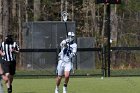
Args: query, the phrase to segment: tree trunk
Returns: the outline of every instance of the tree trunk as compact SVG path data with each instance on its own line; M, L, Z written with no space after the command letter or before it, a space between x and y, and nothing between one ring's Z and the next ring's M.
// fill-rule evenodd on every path
M28 0L25 0L25 8L26 6L25 11L25 22L28 22L28 9L27 11L28 4Z
M104 7L103 20L103 24L101 33L102 41L102 46L103 48L104 44L106 44L105 29L106 17L106 5L104 3Z
M91 35L92 37L94 32L92 31L98 31L98 29L96 23L95 10L95 2L94 4L93 0L90 0L89 2L91 13L92 22L91 25L91 30L90 28L91 32Z
M88 20L88 14L89 10L88 1L87 0L83 0L83 13L85 18L84 19L84 29L83 33L85 33L82 35L87 36L88 36L89 27Z
M117 37L118 27L118 18L116 13L116 9L113 10L112 8L111 15L111 39L116 42L117 41Z
M34 0L34 21L36 21L40 19L40 3L41 5L40 0Z
M61 0L61 14L63 10L63 6L64 0ZM62 15L61 17L61 21L63 21Z
M72 0L72 21L74 21L74 1Z
M23 43L22 39L22 35L21 31L22 33L21 28L21 2L19 0L18 7L18 12L17 10L18 14L18 36L19 46L22 47L22 41ZM21 62L22 58L22 54L20 53L18 57L19 57L19 61L18 64L19 62L19 67L22 67L22 60Z
M2 39L2 0L0 0L0 43Z
M3 0L3 11L2 15L3 19L3 23L2 26L3 24L2 30L3 28L3 37L4 37L8 34L9 28L9 15L10 17L9 12L9 8L8 1L10 0Z
M10 31L12 31L12 33L13 33L15 37L17 37L19 32L18 33L18 28L15 26L18 24L17 19L17 13L16 9L17 11L16 0L12 0L11 3L11 9L10 7L11 11L11 19L10 17L11 22L10 23L11 27Z
M12 0L12 17L16 17L16 0Z

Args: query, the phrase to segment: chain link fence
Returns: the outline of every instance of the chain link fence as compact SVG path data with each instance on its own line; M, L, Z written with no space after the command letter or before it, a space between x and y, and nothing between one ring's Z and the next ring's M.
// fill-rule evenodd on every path
M32 22L26 23L23 25L22 38L22 44L21 49L18 66L17 75L55 75L56 73L55 74L57 63L57 58L58 52L60 48L59 45L62 40L66 38L66 27L64 22L58 22ZM101 67L96 67L95 56L99 54L98 53L94 51L78 51L77 55L74 60L74 66L75 74L73 75L87 75L92 74L92 75L96 73L97 74L101 74ZM76 40L79 49L80 48L94 48L95 46L95 38L89 37L84 37L86 38L80 37L79 36ZM67 26L68 32L70 31L75 32L75 22L67 22Z
M59 45L62 40L66 38L66 29L65 24L66 23L57 21L55 22L33 22L25 23L23 26L22 36L22 40L21 51L18 60L17 71L17 75L46 75L55 75L57 63L57 56L60 50L60 49ZM111 72L111 76L139 76L140 74L140 57L139 38L139 34L129 34L129 36L126 32L124 33L119 33L118 32L119 36L124 36L121 38L119 38L117 43L115 45L114 40L111 44L111 56L110 60L111 60L110 68ZM95 48L96 39L92 37L77 37L76 41L78 45L78 50L76 58L74 60L74 72L76 72L72 75L80 75L78 76L85 75L103 75L109 73L107 72L108 68L107 55L103 48ZM68 31L76 32L75 31L75 22L67 22L67 27ZM131 40L135 40L136 38L136 42L132 42Z

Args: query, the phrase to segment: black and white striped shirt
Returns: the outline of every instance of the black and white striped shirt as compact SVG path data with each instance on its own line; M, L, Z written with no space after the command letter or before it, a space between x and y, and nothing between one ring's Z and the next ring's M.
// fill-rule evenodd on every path
M11 51L13 49L17 51L19 51L19 47L15 41L13 44L7 44L4 42L2 42L1 45L1 51L6 55L2 56L3 61L4 60L7 61L11 61L15 60L15 53Z

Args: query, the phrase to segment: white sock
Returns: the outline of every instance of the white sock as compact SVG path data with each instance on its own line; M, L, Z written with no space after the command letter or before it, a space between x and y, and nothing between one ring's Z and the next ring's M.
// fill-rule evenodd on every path
M66 92L67 87L63 86L63 90L65 90Z

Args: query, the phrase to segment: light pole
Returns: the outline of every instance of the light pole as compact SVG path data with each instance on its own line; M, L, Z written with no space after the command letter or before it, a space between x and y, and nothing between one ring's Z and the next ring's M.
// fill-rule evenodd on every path
M107 42L107 56L108 57L103 59L106 60L107 58L108 63L108 69L107 67L108 71L108 77L110 77L110 62L111 64L110 57L111 52L110 54L111 48L111 44L110 39L111 35L110 22L110 17L111 9L110 5L113 4L121 4L121 0L95 0L95 3L98 4L103 3L107 5L106 9L107 23L107 27L106 25L107 31L107 39L108 37ZM106 51L105 52L106 54Z

